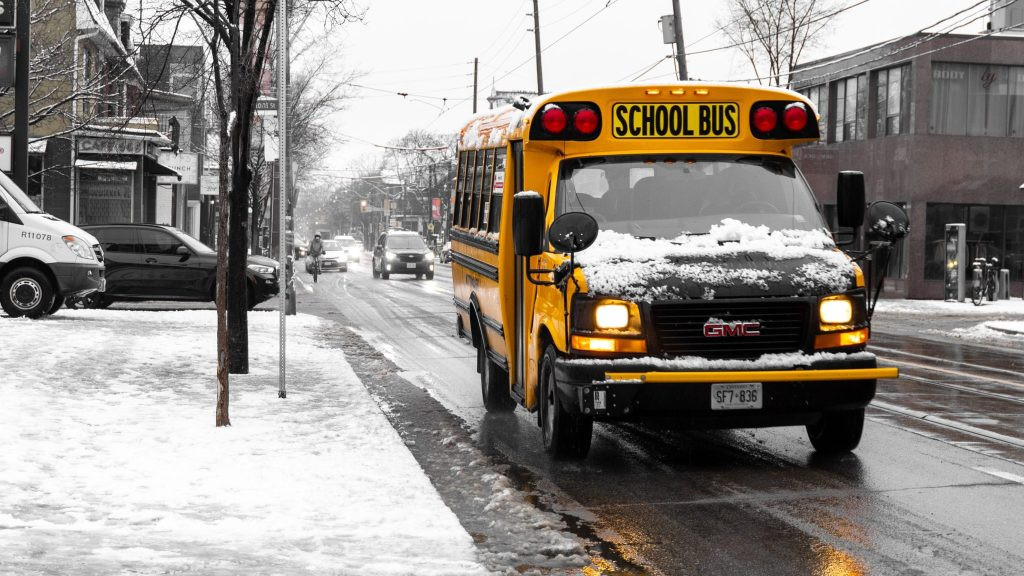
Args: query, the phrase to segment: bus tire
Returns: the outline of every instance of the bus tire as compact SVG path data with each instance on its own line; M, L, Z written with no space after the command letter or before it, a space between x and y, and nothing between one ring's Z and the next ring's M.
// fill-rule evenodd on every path
M482 367L480 372L481 380L481 389L484 406L487 412L500 413L506 413L514 411L516 403L509 393L509 380L508 373L489 358L482 345L478 350L478 354L484 357L478 361Z
M539 382L541 391L539 402L542 436L545 451L551 456L578 459L584 458L590 450L593 428L593 417L582 414L571 414L564 409L555 388L555 362L557 355L554 346L549 344L542 357Z
M862 435L865 413L864 408L851 410L824 412L819 421L806 427L809 439L816 451L828 454L842 453L851 451L857 447Z
M34 268L28 267L21 267L13 270L4 276L0 284L0 306L10 317L21 317L38 318L42 316L51 308L55 294L50 282L46 275Z

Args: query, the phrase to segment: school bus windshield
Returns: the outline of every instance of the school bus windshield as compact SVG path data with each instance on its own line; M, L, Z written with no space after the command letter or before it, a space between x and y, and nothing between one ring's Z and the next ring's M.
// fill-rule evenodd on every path
M630 234L639 237L672 238L685 234L704 234L727 217L757 226L763 225L772 230L794 229L801 230L826 229L811 192L790 159L775 156L715 154L711 155L607 156L569 159L561 163L556 202L558 213L585 211L596 218L601 229Z

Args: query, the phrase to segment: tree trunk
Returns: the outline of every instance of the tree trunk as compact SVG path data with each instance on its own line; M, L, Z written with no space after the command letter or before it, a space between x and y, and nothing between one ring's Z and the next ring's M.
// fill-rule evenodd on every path
M221 143L219 156L220 166L217 229L218 233L217 244L217 256L218 260L216 284L217 330L217 376L218 382L216 412L216 426L230 426L229 406L229 334L227 316L228 223L229 204L228 199L228 162L229 140L225 119L222 118Z

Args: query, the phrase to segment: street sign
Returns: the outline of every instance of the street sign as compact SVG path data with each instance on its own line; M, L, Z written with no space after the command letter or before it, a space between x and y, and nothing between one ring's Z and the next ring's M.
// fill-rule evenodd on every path
M261 96L256 99L255 110L256 115L261 116L269 115L276 116L278 112L278 99L273 97Z
M16 24L16 20L15 16L16 12L17 0L0 0L0 28L14 28Z
M16 54L16 40L14 36L5 35L0 37L0 88L10 88L14 87L16 78L15 70Z

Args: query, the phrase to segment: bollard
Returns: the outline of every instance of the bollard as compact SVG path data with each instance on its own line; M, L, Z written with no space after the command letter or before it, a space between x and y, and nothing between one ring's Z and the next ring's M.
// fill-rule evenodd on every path
M1008 300L1010 299L1010 292L1009 269L1003 268L999 270L998 282L997 299Z

